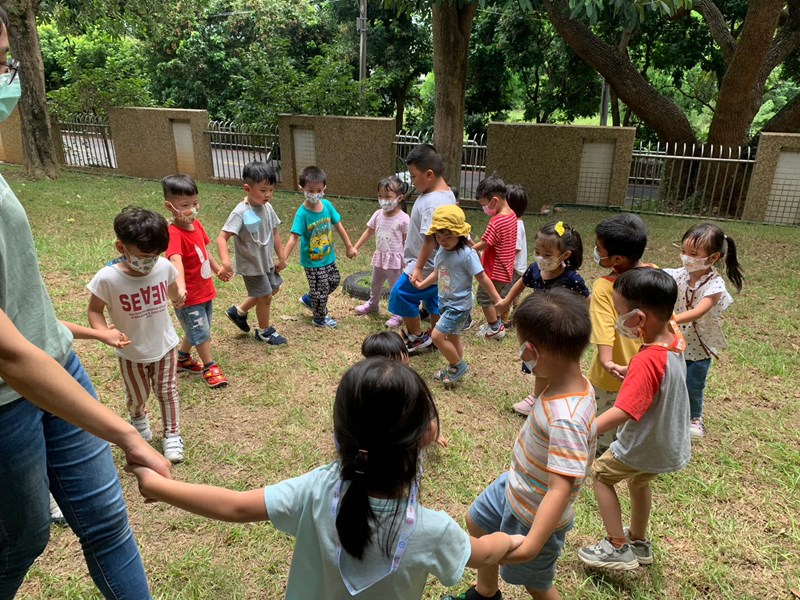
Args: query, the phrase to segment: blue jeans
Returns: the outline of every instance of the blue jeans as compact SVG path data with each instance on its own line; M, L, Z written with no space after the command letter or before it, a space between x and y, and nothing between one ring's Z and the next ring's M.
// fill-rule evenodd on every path
M105 598L138 600L151 598L142 561L127 518L127 511L117 473L108 443L42 410L25 399L21 398L0 408L0 600L13 598L31 564L43 551L49 539L50 523L48 489L52 492L71 528L79 538L91 577ZM75 380L96 398L93 386L74 352L64 367Z
M704 390L706 383L707 376L711 363L711 358L695 361L686 360L686 381L690 404L690 418L694 419L702 417L703 412Z

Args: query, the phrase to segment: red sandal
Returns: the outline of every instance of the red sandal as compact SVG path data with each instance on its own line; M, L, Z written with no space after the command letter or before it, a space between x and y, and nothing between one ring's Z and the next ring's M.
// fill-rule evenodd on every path
M218 365L214 365L203 372L203 377L210 388L214 388L226 386L228 385L228 381L222 372Z
M203 374L203 364L195 360L190 356L185 359L179 359L177 365L177 371L180 372L182 371L191 373L192 374Z

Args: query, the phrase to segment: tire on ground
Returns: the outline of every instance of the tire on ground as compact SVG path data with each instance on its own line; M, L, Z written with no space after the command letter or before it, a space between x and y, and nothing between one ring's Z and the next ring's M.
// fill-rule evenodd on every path
M363 271L354 273L345 278L343 285L344 291L354 298L365 300L369 300L371 293L371 289L369 285L364 285L361 280L371 281L371 271ZM390 290L384 286L381 297L388 298Z

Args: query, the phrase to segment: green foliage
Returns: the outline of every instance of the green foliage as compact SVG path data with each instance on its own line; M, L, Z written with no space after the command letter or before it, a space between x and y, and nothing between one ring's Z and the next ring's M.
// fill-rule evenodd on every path
M666 16L671 17L683 9L690 9L692 5L692 0L610 0L570 0L571 18L584 18L593 24L597 24L602 18L605 12L610 8L628 27L633 27L655 16Z

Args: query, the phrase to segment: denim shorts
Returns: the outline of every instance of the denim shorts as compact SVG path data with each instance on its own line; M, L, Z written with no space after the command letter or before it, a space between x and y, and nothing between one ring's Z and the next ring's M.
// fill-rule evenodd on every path
M243 276L245 286L248 296L256 298L270 296L276 292L283 285L284 281L276 271L273 269L264 274L252 276Z
M175 313L180 323L189 342L193 346L197 346L209 340L211 336L211 323L213 311L213 300L206 303L175 309Z
M552 534L536 557L527 563L500 565L500 574L504 581L513 585L520 585L537 590L548 590L553 584L556 568L556 562L564 546L566 534L574 526L571 521L566 525ZM511 535L520 534L526 536L531 528L519 520L508 508L506 498L506 486L508 474L507 471L489 485L478 497L469 508L469 516L476 525L488 533L501 531Z
M388 307L389 312L395 315L406 318L414 318L419 316L419 307L421 302L424 302L426 308L430 314L439 315L438 294L438 285L432 285L422 290L418 289L411 283L408 275L403 273L391 290Z
M445 307L442 311L439 319L436 324L435 329L439 330L441 333L453 335L460 335L471 314L471 310L461 310Z

